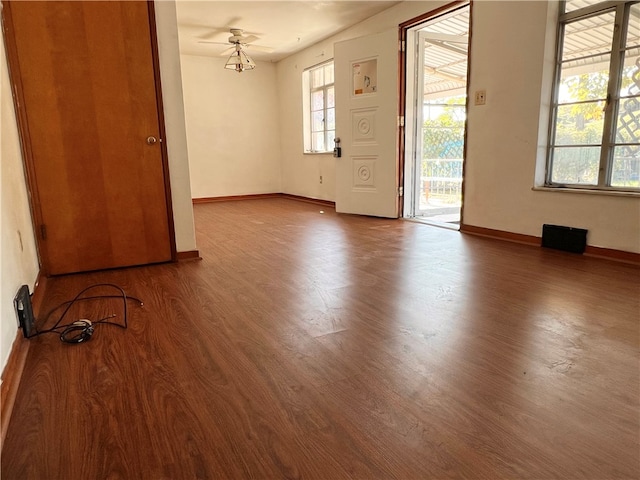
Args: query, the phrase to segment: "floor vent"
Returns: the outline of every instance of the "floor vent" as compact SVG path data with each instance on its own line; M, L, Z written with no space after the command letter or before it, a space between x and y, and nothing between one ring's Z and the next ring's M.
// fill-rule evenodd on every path
M584 229L563 226L544 224L542 235L542 246L574 253L584 253L586 245L586 238L588 230Z

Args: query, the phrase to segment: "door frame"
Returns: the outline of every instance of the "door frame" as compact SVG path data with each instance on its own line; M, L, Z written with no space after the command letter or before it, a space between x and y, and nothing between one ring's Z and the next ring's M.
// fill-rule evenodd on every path
M35 172L35 166L31 144L31 137L25 108L24 93L16 43L12 32L14 28L11 11L11 0L2 0L2 33L4 41L14 106L26 179L26 183L36 246L41 274L48 276L49 266L46 250L42 245L45 233L41 227L44 223ZM169 171L168 155L166 144L166 133L163 107L154 0L146 0L148 12L155 89L163 175L170 247L172 261L177 261L177 255Z
M399 86L400 90L399 103L400 114L403 119L407 119L407 62L414 62L407 58L407 50L406 45L412 29L426 22L469 4L469 53L467 57L467 79L469 79L471 60L472 25L474 0L454 0L452 2L413 18L400 24L399 29L400 41L402 46L400 53L400 73ZM406 127L406 120L399 130L399 172L400 184L403 188L405 184L406 148L406 137L405 133ZM463 164L462 168L463 174L461 189L460 230L463 226L465 179L467 148L467 138L468 116L466 116L464 128ZM398 198L399 203L398 208L400 218L404 218L404 195ZM467 81L467 91L465 109L469 110L469 82Z

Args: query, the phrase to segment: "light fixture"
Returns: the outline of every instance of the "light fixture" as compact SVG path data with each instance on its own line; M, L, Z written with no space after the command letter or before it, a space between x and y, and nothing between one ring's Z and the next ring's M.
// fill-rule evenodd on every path
M227 69L234 70L240 73L245 70L250 70L255 68L256 66L255 62L243 51L240 43L236 43L235 47L235 51L229 58L226 63L224 68Z

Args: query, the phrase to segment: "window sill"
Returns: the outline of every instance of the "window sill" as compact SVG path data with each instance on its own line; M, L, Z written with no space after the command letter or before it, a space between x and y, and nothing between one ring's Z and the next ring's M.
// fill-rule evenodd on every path
M540 191L562 193L571 193L595 195L630 197L640 198L640 191L628 191L612 190L596 189L582 188L560 187L533 186L532 191Z
M305 151L304 150L303 155L333 155L333 151L319 152Z

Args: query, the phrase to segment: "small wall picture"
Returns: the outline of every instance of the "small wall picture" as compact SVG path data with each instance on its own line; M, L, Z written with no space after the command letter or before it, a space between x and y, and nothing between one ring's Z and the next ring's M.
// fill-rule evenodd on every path
M353 94L356 95L368 94L377 92L377 59L376 59L355 63L353 65Z

